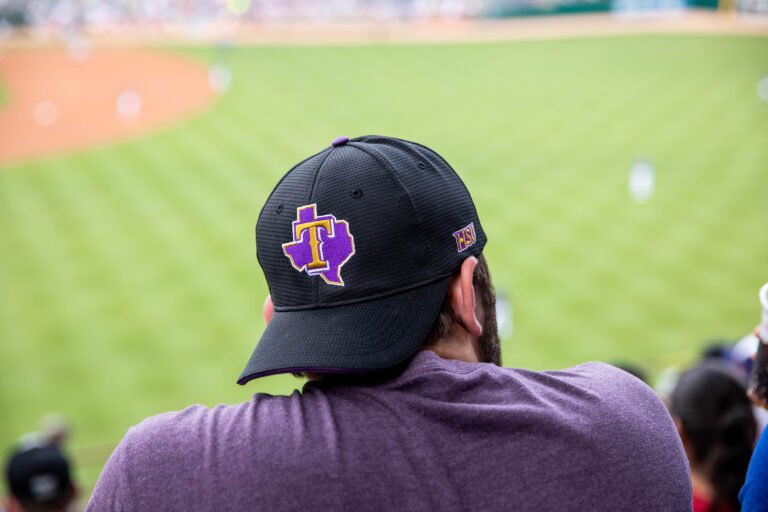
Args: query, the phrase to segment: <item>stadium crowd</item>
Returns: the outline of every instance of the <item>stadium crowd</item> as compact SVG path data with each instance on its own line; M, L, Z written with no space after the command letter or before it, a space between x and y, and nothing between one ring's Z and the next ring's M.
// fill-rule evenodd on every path
M470 16L477 16L490 8L494 2L487 0L347 0L338 1L318 0L231 0L226 2L218 0L125 0L115 1L39 0L6 0L0 3L0 21L5 20L19 26L75 28L101 30L132 26L163 26L168 24L197 22L214 23L235 19L255 23L305 21L319 22L333 20L395 20L454 19Z
M130 430L109 459L88 503L88 510L510 510L684 510L724 512L768 510L768 441L765 434L752 452L765 420L746 394L751 360L729 345L708 350L701 361L682 373L668 396L659 396L636 376L606 364L590 363L555 372L536 372L502 367L490 270L482 253L487 239L468 191L454 170L436 152L416 143L385 137L336 138L329 147L294 166L274 188L257 222L257 253L271 292L263 307L267 326L238 383L283 372L307 377L303 392L284 397L256 394L250 402L211 409L200 406L152 417ZM78 494L58 434L15 446L7 464L8 511L72 510Z

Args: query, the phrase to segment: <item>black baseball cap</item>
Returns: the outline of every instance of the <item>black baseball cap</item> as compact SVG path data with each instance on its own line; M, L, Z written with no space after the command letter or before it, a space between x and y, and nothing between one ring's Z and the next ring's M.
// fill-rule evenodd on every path
M20 501L37 503L44 506L57 503L65 499L72 494L73 486L70 476L70 468L67 459L60 449L54 445L43 445L29 448L25 447L17 449L10 457L6 470L6 475L11 494Z
M278 183L263 206L256 227L257 258L265 274L274 305L274 313L237 383L243 384L257 377L281 373L360 373L390 368L410 358L426 338L438 314L453 274L467 257L480 255L487 241L469 193L459 176L441 156L423 145L395 138L374 135L355 138L339 137L329 147L294 166Z

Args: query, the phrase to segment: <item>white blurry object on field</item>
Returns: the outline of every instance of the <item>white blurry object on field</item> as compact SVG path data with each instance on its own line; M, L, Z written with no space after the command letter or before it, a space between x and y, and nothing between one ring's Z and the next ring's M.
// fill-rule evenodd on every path
M758 81L757 86L757 95L763 102L768 103L768 75Z
M513 311L512 304L502 292L497 295L496 306L497 325L500 338L506 338L512 335L514 331Z
M48 101L43 101L36 103L33 109L32 116L36 123L42 126L50 126L54 124L58 117L58 109L55 104Z
M126 89L119 94L116 101L116 110L119 117L125 121L130 121L136 118L140 113L142 106L142 98L135 90Z
M648 201L653 195L655 188L655 170L652 164L647 161L639 161L633 165L629 172L628 183L628 188L630 196L634 201L640 203Z
M68 38L67 43L67 51L69 55L73 60L81 62L87 60L91 53L92 47L89 39L83 35L77 34Z
M215 94L221 95L226 93L230 89L232 82L232 75L230 67L223 63L217 63L212 65L209 71L208 78L211 89Z

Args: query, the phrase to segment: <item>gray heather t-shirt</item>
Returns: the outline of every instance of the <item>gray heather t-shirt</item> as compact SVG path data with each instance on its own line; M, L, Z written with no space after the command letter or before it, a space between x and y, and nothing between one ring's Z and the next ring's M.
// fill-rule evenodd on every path
M691 511L692 495L687 460L669 414L651 390L634 377L603 363L589 363L562 371L538 372L445 360L428 351L419 353L403 373L387 381L365 383L309 382L301 392L286 397L257 394L247 403L210 409L200 406L153 417L130 429L109 460L94 491L88 511L418 511Z

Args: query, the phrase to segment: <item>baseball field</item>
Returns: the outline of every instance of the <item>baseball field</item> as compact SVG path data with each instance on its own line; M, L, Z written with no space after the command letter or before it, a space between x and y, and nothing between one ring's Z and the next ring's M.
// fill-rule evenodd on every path
M177 121L77 150L15 159L0 166L0 446L5 448L52 411L66 416L74 430L71 447L87 492L110 451L128 427L153 414L195 404L246 401L255 391L286 393L302 385L294 377L271 377L240 387L234 383L264 327L260 307L268 291L255 258L254 227L259 210L274 184L294 163L328 145L338 135L386 134L416 140L438 150L460 173L472 193L489 239L486 251L497 289L511 304L513 327L504 331L504 364L538 369L562 367L589 360L638 363L653 373L668 365L687 365L711 339L737 339L758 322L757 289L768 280L768 105L757 96L757 82L768 73L768 38L759 36L633 35L625 36L465 44L413 44L168 47L143 49L207 67L217 62L231 70L231 88ZM654 168L653 194L635 201L627 190L630 169L641 160ZM12 106L15 95L0 83L0 109Z

